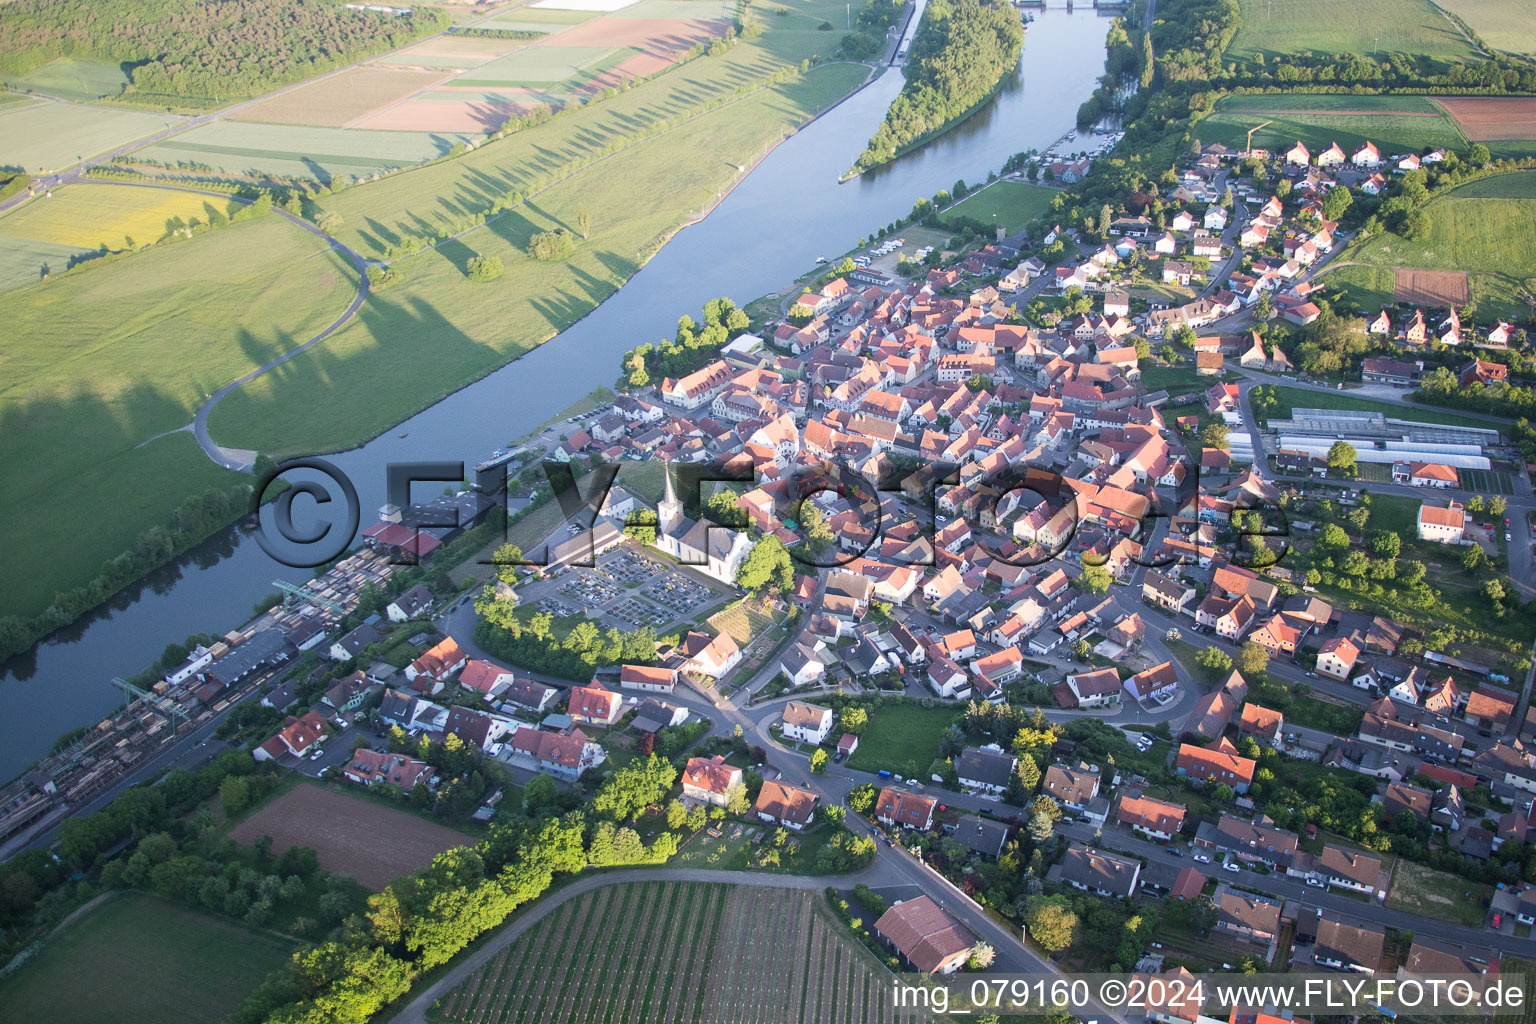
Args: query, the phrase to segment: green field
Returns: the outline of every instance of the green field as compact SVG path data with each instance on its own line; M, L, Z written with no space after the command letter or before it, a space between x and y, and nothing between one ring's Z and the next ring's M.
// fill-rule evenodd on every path
M1000 180L963 200L945 212L940 219L968 218L1005 227L1009 233L1016 232L1030 222L1048 211L1052 199L1060 190L1016 181Z
M22 75L0 77L0 82L11 88L21 91L37 92L67 100L87 102L118 95L130 81L120 65L100 60L61 57Z
M71 258L93 251L87 248L55 242L13 237L0 233L0 292L38 281L43 275L44 267L53 275L67 269Z
M71 1024L204 1024L224 1018L271 972L281 966L295 946L279 937L139 893L114 895L50 937L39 954L0 984L0 1017L13 1021L67 1021Z
M836 64L703 115L593 165L466 236L399 263L404 282L371 298L356 321L287 365L284 374L261 378L220 402L209 427L220 443L284 452L326 450L366 439L552 337L618 289L665 239L736 177L733 164L751 164L776 138L843 95L863 78L863 68ZM450 216L451 199L483 185L486 175L466 175L468 160L430 166L344 193L325 203L340 212L366 252L415 216L426 222ZM582 207L591 211L591 236L568 263L540 263L523 254L534 232L573 226ZM490 284L468 281L463 266L475 253L499 255L508 271ZM712 159L678 163L677 153L708 150ZM512 137L536 146L546 136L537 130ZM423 186L434 191L410 200L400 193ZM548 124L562 135L575 119ZM425 345L434 355L429 361L419 358ZM378 188L386 201L369 197Z
M1527 0L1437 0L1439 6L1463 19L1486 44L1495 49L1518 53L1530 53L1536 50L1536 32L1533 32L1532 11Z
M188 434L175 434L138 448L147 438L186 425L206 395L262 362L310 337L341 312L355 292L356 272L314 237L278 217L243 223L0 295L0 322L7 323L4 382L0 389L0 463L7 467L7 486L0 502L0 517L29 540L15 549L0 613L32 614L46 607L57 590L82 584L97 573L103 561L132 547L140 532L169 521L172 511L191 493L244 479L214 466Z
M370 130L220 121L210 123L134 152L135 156L172 165L184 162L203 163L225 173L298 178L365 178L382 171L409 167L445 155L453 145L473 141L465 134Z
M1391 403L1352 396L1349 392L1324 391L1278 385L1273 388L1278 402L1268 411L1269 423L1290 418L1293 407L1381 412L1388 417L1420 422L1494 429L1499 429L1499 423L1445 411L1435 407L1404 402Z
M515 87L536 87L573 80L585 80L621 62L636 52L627 48L530 46L480 66L453 79L454 86Z
M940 737L960 716L954 707L923 708L915 705L902 704L880 708L871 714L869 724L861 736L858 748L848 759L848 767L865 771L889 770L909 778L927 778L929 764L937 757Z
M1483 903L1491 898L1494 890L1491 884L1478 882L1399 858L1394 868L1385 906L1472 928L1483 926L1487 913Z
M1467 271L1471 301L1463 313L1481 321L1497 318L1516 320L1529 316L1530 306L1524 301L1536 288L1536 240L1529 228L1536 218L1536 172L1526 171L1480 180L1436 197L1424 207L1430 226L1427 238L1414 242L1387 231L1349 246L1341 259L1389 268L1398 266L1445 270ZM1335 281L1333 273L1324 278L1332 283L1364 285L1361 304L1379 304L1383 278L1379 275L1352 274Z
M80 161L157 132L183 119L171 115L39 100L22 103L11 103L0 107L0 165L19 165L29 172L56 171L71 167Z
M1385 154L1441 147L1462 151L1470 144L1454 120L1436 105L1421 97L1306 95L1228 95L1217 102L1214 112L1199 122L1195 131L1203 143L1218 143L1239 150L1245 145L1248 131L1266 121L1273 122L1253 134L1254 146L1278 151L1299 140L1315 152L1337 141L1348 153L1367 140L1377 143Z
M620 1021L626 1024L709 1021L751 1021L755 1024L799 1024L803 1021L861 1024L894 1020L885 972L833 916L820 890L785 890L691 883L614 884L578 896L552 910L439 1001L437 1020L478 1024L533 1021L561 1024Z
M1328 54L1355 53L1384 55L1396 52L1446 59L1475 60L1478 56L1457 28L1426 0L1355 0L1346 7L1324 0L1240 0L1241 26L1226 54L1229 59L1250 60L1261 54L1270 60L1277 56L1307 52Z

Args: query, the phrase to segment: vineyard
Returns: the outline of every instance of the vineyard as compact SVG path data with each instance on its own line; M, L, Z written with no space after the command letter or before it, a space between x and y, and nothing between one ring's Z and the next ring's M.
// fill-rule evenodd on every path
M866 952L842 935L819 891L730 886L704 883L654 882L606 886L567 902L478 970L440 1003L437 1019L455 1024L563 1022L570 1024L644 1024L676 1021L691 1024L794 1024L808 1020L854 1024L894 1019L882 971Z

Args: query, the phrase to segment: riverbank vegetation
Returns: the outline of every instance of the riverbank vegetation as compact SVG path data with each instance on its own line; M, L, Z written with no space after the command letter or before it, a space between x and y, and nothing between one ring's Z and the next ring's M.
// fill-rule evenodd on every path
M849 173L861 173L887 162L963 121L994 93L1017 66L1025 34L1019 14L1010 4L980 0L930 0L909 50L905 85L892 103L886 117Z

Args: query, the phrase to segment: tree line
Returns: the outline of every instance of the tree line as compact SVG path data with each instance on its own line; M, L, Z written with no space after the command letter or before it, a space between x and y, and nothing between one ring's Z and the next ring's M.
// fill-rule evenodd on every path
M16 0L6 6L6 17L0 24L0 70L20 75L60 57L94 58L132 67L122 95L147 94L199 102L249 96L335 68L448 28L451 17L437 8L419 7L404 15L353 8L328 0Z

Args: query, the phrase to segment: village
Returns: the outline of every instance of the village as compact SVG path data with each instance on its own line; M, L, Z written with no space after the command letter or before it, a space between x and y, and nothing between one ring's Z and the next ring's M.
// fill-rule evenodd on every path
M938 265L905 279L894 256L829 270L781 302L782 316L699 353L694 370L645 383L547 432L517 460L565 463L583 480L583 509L489 577L451 578L443 561L495 516L496 495L473 489L404 509L387 505L351 554L238 632L196 647L139 696L137 715L189 745L249 743L252 758L483 824L495 820L503 795L544 777L577 796L652 753L677 760L679 802L712 815L698 843L757 845L776 832L797 848L862 815L898 900L865 902L880 947L927 974L955 971L1002 944L981 900L1034 937L1010 962L1042 964L1064 916L1086 917L1080 896L1188 904L1171 936L1150 943L1115 913L1108 932L1134 940L1135 962L1072 951L1073 966L1149 970L1302 964L1361 972L1497 972L1503 953L1535 954L1536 896L1526 849L1536 838L1536 726L1529 641L1498 610L1531 597L1531 485L1498 428L1337 406L1342 384L1298 373L1273 327L1306 328L1320 318L1318 272L1341 242L1327 196L1346 181L1365 192L1439 154L1310 153L1299 144L1269 161L1287 199L1238 177L1238 154L1212 144L1187 162L1172 214L1113 219L1100 238L1055 226L1036 241L1063 254L1049 266L1021 232L941 256ZM1524 343L1508 324L1466 325L1453 307L1383 310L1360 327L1396 353L1365 356L1353 394L1378 398L1419 384L1428 352L1453 349L1461 383L1508 376L1489 354ZM12 784L4 834L29 843L106 782L82 786L77 748ZM581 621L609 630L582 677L487 652L488 637L571 650ZM626 467L660 465L660 494L626 483ZM1277 384L1316 398L1270 418ZM124 778L141 754L121 739L109 778ZM99 727L93 749L136 727L126 719ZM1448 580L1480 568L1485 581L1468 596ZM1200 1008L1163 1007L1153 1019L1196 1021ZM418 526L451 508L458 527Z

